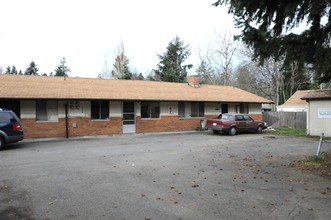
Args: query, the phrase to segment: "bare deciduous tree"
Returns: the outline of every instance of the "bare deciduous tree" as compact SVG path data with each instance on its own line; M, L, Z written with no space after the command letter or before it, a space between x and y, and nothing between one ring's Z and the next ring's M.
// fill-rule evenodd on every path
M233 76L233 58L238 47L237 43L234 40L234 38L232 34L231 34L227 29L223 35L217 34L216 33L216 37L215 62L217 71L221 74L221 83L224 85L229 85L231 84L231 80Z
M112 72L111 72L108 60L108 58L109 57L105 56L103 66L101 71L99 75L98 74L98 78L111 79L112 77Z
M219 34L215 32L215 37L213 45L208 45L202 52L202 48L198 49L198 54L200 61L200 65L196 72L204 79L206 84L231 85L234 76L233 75L233 65L234 57L238 48L238 43L234 41L233 35L227 30L223 34Z

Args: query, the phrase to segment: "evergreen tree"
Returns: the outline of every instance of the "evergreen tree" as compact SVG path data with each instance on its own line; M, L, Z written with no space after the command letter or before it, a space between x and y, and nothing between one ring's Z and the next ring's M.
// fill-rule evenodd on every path
M124 47L123 41L122 43L121 41L117 49L117 55L115 59L115 64L114 62L113 67L112 74L113 78L120 79L132 79L132 72L130 71L129 64L129 59L126 57Z
M6 69L5 74L11 74L11 69L9 65Z
M15 66L12 66L11 73L12 74L18 74L17 70Z
M254 57L263 62L269 58L275 58L276 61L284 59L284 67L287 68L296 61L298 68L303 69L308 66L314 70L318 80L326 82L331 79L331 45L330 41L331 29L331 0L299 0L295 1L281 0L274 1L268 0L249 1L239 0L218 0L213 6L224 5L229 5L229 12L234 14L236 26L242 29L241 35L236 36L254 50ZM298 34L293 29L306 22L306 29Z
M66 63L66 59L63 57L60 62L59 66L55 69L55 75L53 76L63 76L68 77L68 72L69 74L70 70L67 66Z
M163 54L158 56L160 62L155 70L155 77L159 77L161 81L174 82L185 82L187 74L187 69L191 69L192 65L185 65L183 64L190 54L190 50L189 45L184 45L184 42L180 40L177 35L167 46L167 51Z
M26 75L38 75L39 68L38 70L37 66L34 61L31 61L29 67L26 69L25 74Z
M209 66L205 60L202 60L197 70L196 68L196 73L198 74L200 78L200 82L202 83L211 84L211 82L213 78L214 71L212 67L210 65Z

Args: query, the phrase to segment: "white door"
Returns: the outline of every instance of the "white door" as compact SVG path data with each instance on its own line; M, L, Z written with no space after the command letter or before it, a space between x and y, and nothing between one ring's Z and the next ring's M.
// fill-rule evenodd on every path
M123 102L123 107L122 105L123 112L122 119L123 129L123 133L134 133L136 132L135 119L135 103L133 102Z

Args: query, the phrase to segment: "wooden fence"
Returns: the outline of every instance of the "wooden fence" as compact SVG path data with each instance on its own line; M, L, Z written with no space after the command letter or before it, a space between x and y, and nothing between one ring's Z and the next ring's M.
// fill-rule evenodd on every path
M307 113L305 112L274 112L266 111L268 112L263 112L263 119L266 123L267 121L268 126L277 127L285 127L302 129L306 129L307 119L306 117Z

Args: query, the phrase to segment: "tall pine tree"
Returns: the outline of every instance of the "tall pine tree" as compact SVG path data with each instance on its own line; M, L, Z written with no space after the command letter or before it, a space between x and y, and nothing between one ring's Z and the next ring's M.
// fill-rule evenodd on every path
M288 68L295 62L301 70L306 67L310 67L315 71L316 77L320 82L328 82L331 78L331 44L330 40L331 32L331 0L298 0L294 1L284 0L279 0L275 1L267 0L248 1L242 0L218 0L213 6L224 5L229 5L229 12L234 15L236 26L242 29L241 34L236 37L240 39L250 47L254 49L254 57L262 61L272 58L276 59L276 61L284 59L284 67ZM294 29L302 24L306 25L300 33Z
M38 75L39 68L38 70L37 66L34 61L31 61L30 65L29 66L26 70L24 74L27 75Z
M177 35L169 44L166 49L168 50L163 54L158 56L160 61L155 70L155 76L158 77L161 81L174 82L185 82L187 74L187 69L191 69L192 65L184 65L185 60L189 57L190 53L190 49L189 45L184 45L184 42L180 40L180 39Z
M63 57L60 62L59 66L55 69L55 76L63 76L67 77L69 72L70 72L70 70L66 64L66 59Z

